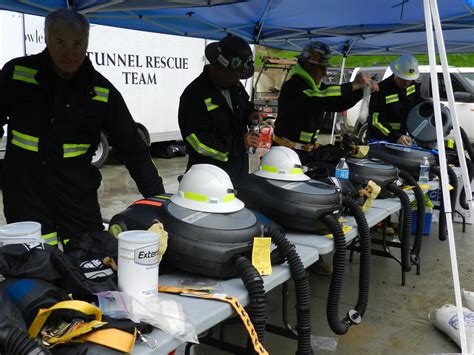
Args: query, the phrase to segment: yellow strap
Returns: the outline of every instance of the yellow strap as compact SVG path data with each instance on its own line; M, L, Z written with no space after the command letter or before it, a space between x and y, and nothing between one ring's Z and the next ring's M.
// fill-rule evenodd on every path
M90 342L105 346L119 351L127 353L131 353L136 339L136 330L135 334L131 334L122 330L114 328L108 329L101 329L81 335L80 339Z
M62 301L47 309L40 309L37 315L32 323L29 328L28 333L33 337L37 337L40 331L44 325L46 321L50 315L54 310L63 309L75 310L83 313L87 315L94 315L97 321L102 321L102 314L99 308L94 306L91 304L83 301L73 300L68 300L66 301Z
M258 339L256 332L252 323L247 313L244 308L237 299L237 298L224 294L211 293L205 290L196 291L190 289L182 288L171 286L165 286L161 285L163 286L159 286L159 292L172 293L179 294L185 296L189 296L206 299L210 299L225 302L231 305L235 311L240 317L252 341L253 348L257 354L263 355L267 355L269 354L265 349Z

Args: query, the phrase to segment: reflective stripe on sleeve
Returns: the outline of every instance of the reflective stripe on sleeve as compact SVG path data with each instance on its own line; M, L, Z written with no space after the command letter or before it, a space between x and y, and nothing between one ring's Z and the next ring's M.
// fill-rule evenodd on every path
M206 107L208 112L213 110L219 107L219 106L213 103L212 104L212 99L210 98L208 98L204 100Z
M372 116L372 125L376 128L382 133L387 136L389 135L390 131L385 127L378 121L379 114L378 112L374 112Z
M318 89L320 88L311 89L307 89L303 91L303 93L310 97L334 97L341 96L341 87L339 86L330 86L323 90Z
M399 100L398 94L392 94L394 95L390 95L385 97L386 103L386 104L395 103L393 102L398 102Z
M13 80L17 80L22 81L33 84L39 85L40 84L36 81L35 76L38 71L35 69L30 68L18 65L15 65L13 75Z
M300 133L299 140L305 142L311 142L311 141L313 134L309 132L307 132L301 131Z
M223 162L227 162L228 160L228 152L221 152L214 149L205 145L205 144L201 143L197 137L194 133L192 133L186 137L186 141L193 147L196 152L204 156L207 156Z
M42 238L44 243L51 245L58 245L58 240L56 231L48 234L41 235L41 239Z
M26 150L32 151L34 152L38 152L39 140L39 138L25 134L19 132L15 130L12 130L12 139L11 143Z
M415 93L416 91L416 86L414 85L410 85L412 86L407 87L406 92L406 96L408 96Z
M107 103L108 102L109 94L110 90L107 88L99 87L95 86L94 89L96 96L92 97L92 101L93 100L99 101Z
M63 158L67 158L76 157L85 154L88 150L91 145L92 144L63 144Z

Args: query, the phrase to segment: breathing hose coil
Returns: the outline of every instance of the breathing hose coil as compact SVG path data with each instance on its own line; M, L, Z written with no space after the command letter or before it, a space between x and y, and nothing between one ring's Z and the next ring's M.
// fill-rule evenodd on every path
M400 169L399 174L402 179L408 184L412 186L414 191L415 197L417 204L417 216L416 233L414 242L412 250L412 254L418 259L420 254L422 245L424 224L425 214L425 205L424 194L422 190L413 176L406 171Z
M243 256L237 256L234 263L245 286L248 291L249 297L248 313L258 337L259 341L263 343L266 324L266 319L267 315L266 308L266 297L263 280L259 273L247 258Z
M289 265L292 277L295 283L296 305L296 312L297 324L296 328L298 335L297 355L308 355L313 353L311 342L311 329L310 306L310 291L308 275L295 248L294 244L290 243L286 238L283 229L269 225L265 226L264 235L272 238L272 241L280 251L281 255L284 256Z
M27 332L11 324L9 319L2 315L0 317L0 353L4 354L23 355L44 355L51 354L48 350L43 347L34 339L29 337Z
M365 215L357 201L347 196L343 196L343 206L349 209L351 213L354 217L357 223L360 243L360 255L359 278L359 283L358 300L354 310L360 314L360 317L363 317L367 308L369 295L370 273L371 243L370 232L370 228L367 222Z
M402 207L403 219L402 224L401 247L401 262L403 271L407 272L411 271L410 247L411 216L411 206L409 198L405 192L399 187L394 183L387 185L387 189L400 199Z

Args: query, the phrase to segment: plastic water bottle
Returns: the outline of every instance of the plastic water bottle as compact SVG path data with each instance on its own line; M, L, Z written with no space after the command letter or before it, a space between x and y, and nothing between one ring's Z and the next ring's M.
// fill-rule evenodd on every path
M349 179L349 167L344 157L342 157L336 167L335 177L339 179Z
M428 183L429 181L430 165L429 161L427 157L424 157L422 162L420 165L419 182L422 183Z

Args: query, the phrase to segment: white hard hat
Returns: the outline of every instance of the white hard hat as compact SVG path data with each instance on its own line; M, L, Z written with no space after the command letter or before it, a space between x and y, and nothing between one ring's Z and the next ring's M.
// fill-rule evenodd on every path
M402 79L407 80L416 80L419 76L418 62L414 56L409 54L404 54L395 61L390 64L390 68L394 74Z
M197 164L192 166L189 170L183 177L179 185L178 192L171 197L171 201L182 207L203 212L222 213L229 213L238 211L244 208L244 203L235 197L233 185L227 173L219 167L208 164Z
M296 152L287 147L281 146L275 146L270 149L268 153L263 156L258 170L254 172L255 175L266 178L278 180L291 181L306 181L310 179L307 175L304 174L300 159Z

